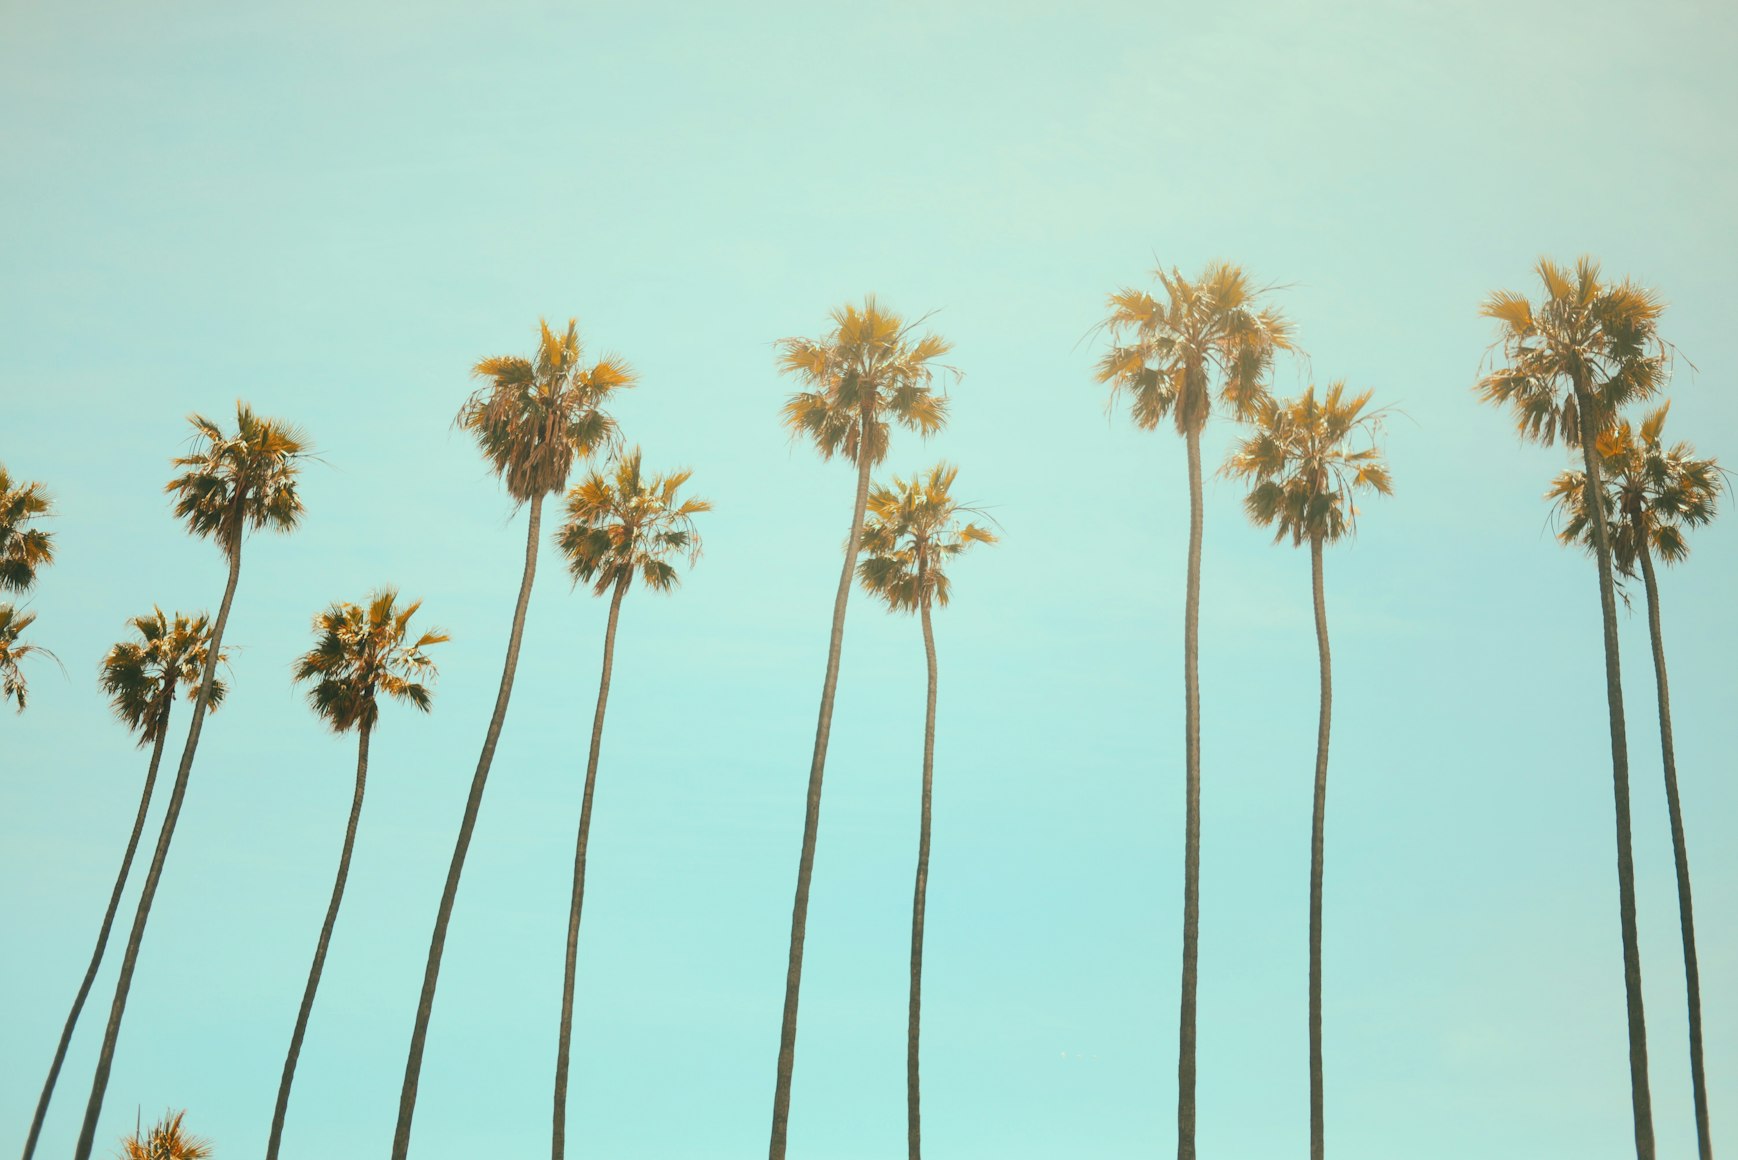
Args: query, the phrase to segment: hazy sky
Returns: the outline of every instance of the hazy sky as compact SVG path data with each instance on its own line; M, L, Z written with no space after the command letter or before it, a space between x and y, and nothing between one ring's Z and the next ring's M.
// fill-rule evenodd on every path
M1492 333L1476 306L1495 287L1533 290L1532 261L1589 252L1662 290L1679 359L1668 431L1738 464L1730 273L1738 265L1735 10L1709 3L732 5L5 3L0 41L0 462L54 492L59 556L29 605L68 673L35 663L30 711L0 724L0 1147L20 1143L130 827L145 763L94 688L98 658L140 611L215 608L224 575L217 550L182 533L160 491L194 410L232 419L235 398L305 426L315 444L302 531L248 541L232 623L233 697L209 722L136 977L98 1141L172 1105L231 1158L258 1154L344 828L355 742L324 734L288 678L318 608L393 582L451 633L432 717L384 710L350 885L290 1106L285 1157L385 1154L434 909L500 669L525 525L452 420L478 357L530 351L537 319L577 316L591 352L623 354L643 379L615 410L651 468L693 467L707 552L676 595L631 594L624 606L593 833L568 1134L573 1155L645 1160L755 1156L765 1147L811 730L853 481L781 431L773 340L822 332L829 308L872 291L956 342L951 425L929 445L899 436L889 469L960 463L957 492L1001 521L1004 543L963 559L937 633L942 681L925 1002L925 1139L936 1158L1149 1157L1172 1148L1183 797L1180 654L1187 502L1181 441L1135 430L1091 379L1105 294L1167 263L1236 259L1277 290L1310 355L1277 371L1282 392L1341 377L1396 409L1386 433L1397 488L1326 561L1337 687L1327 855L1326 1050L1329 1143L1337 1160L1596 1160L1632 1154L1597 593L1590 563L1553 543L1542 494L1565 455L1527 446L1469 391ZM1316 679L1307 557L1245 524L1236 483L1211 479L1206 494L1200 1149L1221 1160L1302 1153L1306 1143L1305 926ZM547 1142L569 870L606 603L571 587L546 547L513 702L453 922L415 1119L418 1160L535 1155ZM880 1160L902 1149L906 964L924 688L918 627L857 597L849 620L814 882L792 1117L792 1157ZM1736 519L1729 514L1661 584L1696 893L1715 1138L1738 1140ZM1623 617L1646 997L1661 1156L1693 1150L1680 951L1644 619ZM70 1053L40 1155L63 1155L76 1136L119 956L118 936Z

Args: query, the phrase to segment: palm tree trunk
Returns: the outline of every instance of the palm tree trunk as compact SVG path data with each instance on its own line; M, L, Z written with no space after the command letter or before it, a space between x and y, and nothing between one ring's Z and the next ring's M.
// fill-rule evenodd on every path
M290 1094L300 1050L321 977L324 963L343 897L363 801L366 782L371 725L365 722L360 726L357 770L353 800L332 895L321 931L285 1061L273 1115L266 1160L277 1160Z
M392 1151L392 1160L405 1160L408 1152L423 1053L452 909L492 761L508 707L519 654L528 601L533 584L540 531L540 515L544 497L540 495L531 501L525 561L497 698L471 787L434 927L407 1060Z
M1325 813L1332 705L1331 661L1323 577L1323 541L1319 533L1311 539L1312 585L1319 658L1320 697L1312 828L1309 903L1309 1012L1308 1016L1311 1132L1310 1147L1312 1160L1323 1160L1325 1153L1324 1088L1322 1053L1322 908L1324 875Z
M151 864L141 892L121 968L80 1134L75 1149L74 1160L89 1160L94 1146L94 1140L140 947L184 799L221 655L222 641L239 576L241 543L238 535L230 558L227 582L207 650L207 656L185 744ZM245 502L245 492L235 500L238 505Z
M927 882L931 839L933 764L937 689L937 666L929 600L924 596L921 608L921 622L927 662L927 694L923 756L919 846L914 892L911 951L907 1062L908 1085L908 1160L921 1160L921 1134L919 1058L924 930ZM918 590L924 590L921 576Z
M1580 441L1592 517L1601 605L1616 822L1617 862L1635 1144L1638 1160L1655 1160L1635 894L1635 879L1631 835L1627 746L1622 695L1614 587L1608 531L1602 502L1603 488L1597 450L1596 411L1589 391L1579 382L1575 384L1581 421Z
M552 1160L563 1160L565 1147L565 1123L578 937L580 928L584 893L586 859L603 727L612 671L614 645L620 607L633 574L625 571L615 586L608 614L599 689L592 730L577 839L565 957L565 966L554 1092L552 1143Z
M1656 682L1664 776L1673 843L1686 980L1691 1073L1698 1138L1698 1160L1713 1160L1705 1079L1698 961L1696 952L1689 861L1676 772L1667 675L1660 619L1656 576L1645 540L1639 550L1646 590L1649 623Z
M1200 822L1200 719L1198 661L1198 624L1203 516L1202 478L1199 428L1191 427L1186 434L1190 503L1190 531L1187 564L1184 645L1186 796L1183 938L1179 1033L1178 1096L1178 1160L1195 1160L1196 1089L1196 1009L1199 924Z
M781 1160L785 1157L807 910L814 858L825 761L838 674L847 602L853 582L866 508L871 467L864 440L859 445L858 479L849 538L834 607L827 664L825 673L808 784L804 831L794 904L768 1160Z
M46 1113L78 1019L98 971L146 820L166 738L175 685L171 679L156 711L156 735L136 818L103 920L92 956L67 1018L34 1114L23 1153L23 1160L31 1160L45 1119Z

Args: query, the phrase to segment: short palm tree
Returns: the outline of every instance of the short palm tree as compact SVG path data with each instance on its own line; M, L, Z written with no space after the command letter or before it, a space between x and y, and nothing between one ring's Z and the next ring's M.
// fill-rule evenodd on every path
M408 1152L423 1053L452 909L486 783L511 696L540 540L540 520L544 499L563 490L575 463L613 445L618 439L616 423L603 409L615 391L635 385L635 374L624 361L610 356L586 366L576 321L570 320L564 333L554 332L542 321L537 352L530 358L503 356L482 359L472 372L487 382L462 405L455 424L475 437L486 460L517 504L529 506L525 560L497 697L473 778L435 922L407 1060L392 1151L392 1160L404 1160Z
M1711 1160L1713 1154L1705 1077L1699 977L1687 843L1679 793L1654 557L1669 565L1687 558L1690 547L1686 532L1713 520L1725 479L1713 458L1698 458L1693 447L1684 441L1667 447L1661 434L1669 403L1648 414L1637 431L1626 421L1599 439L1605 512L1614 564L1625 577L1640 574L1645 588L1654 667L1665 785L1675 859L1686 982L1692 1084L1700 1159ZM1560 538L1593 550L1593 521L1584 471L1560 474L1549 493L1567 517Z
M820 339L786 338L778 342L778 369L794 377L807 388L789 397L782 414L791 434L811 439L824 460L841 454L857 466L857 487L841 576L835 599L829 646L808 784L804 831L794 902L769 1151L770 1160L781 1160L785 1156L807 912L828 740L839 668L846 609L860 547L872 467L885 458L894 422L927 437L945 424L947 399L936 390L936 374L958 374L938 361L951 347L940 336L914 333L921 321L909 323L868 295L861 307L849 303L831 312L833 326Z
M31 1160L75 1027L99 969L150 806L175 696L181 689L190 700L195 697L206 661L211 629L209 617L175 614L172 618L154 606L152 613L132 618L127 622L138 638L116 643L103 659L99 679L102 690L109 695L113 712L138 738L139 746L151 745L151 754L136 816L92 955L65 1023L29 1131L23 1157ZM214 679L207 709L217 709L228 689L224 680Z
M299 1055L344 892L364 796L371 734L377 722L380 697L403 701L427 713L437 666L425 650L450 638L436 628L412 637L408 623L422 605L418 600L399 608L396 589L384 588L371 595L366 605L336 602L314 618L315 646L296 661L294 680L309 683L307 695L311 709L336 733L357 732L358 754L354 793L333 890L319 937L282 1072L268 1141L267 1160L276 1160Z
M1664 386L1670 359L1656 327L1664 306L1655 293L1631 282L1606 282L1596 262L1583 256L1572 269L1542 257L1535 267L1545 292L1537 304L1516 291L1495 291L1483 304L1480 314L1498 323L1497 364L1474 387L1484 401L1511 409L1522 437L1548 446L1558 439L1580 449L1584 471L1594 494L1604 492L1596 444L1598 435L1612 429L1622 406L1649 398ZM1646 1032L1636 920L1635 880L1631 838L1628 765L1610 541L1603 508L1592 506L1591 536L1599 581L1616 822L1620 916L1627 1012L1634 1135L1638 1160L1655 1160L1647 1061Z
M664 475L645 475L638 447L621 456L610 474L593 471L566 495L567 518L556 540L575 582L590 582L594 595L610 594L598 697L594 713L578 829L567 935L553 1107L552 1154L554 1160L564 1157L567 1093L578 940L584 896L587 848L619 613L626 592L636 578L653 591L670 592L681 582L671 558L685 558L691 566L700 554L701 542L692 517L712 508L706 500L678 496L692 474L684 469Z
M995 543L996 537L982 525L958 520L969 508L961 507L950 494L958 469L944 462L909 480L895 476L891 486L873 486L869 497L859 577L865 589L885 602L892 611L918 614L928 668L920 800L920 828L913 900L907 1038L908 1156L913 1160L921 1157L920 1042L924 930L931 837L933 768L937 690L937 663L931 619L932 607L950 602L949 562L973 545Z
M182 1112L168 1114L148 1131L136 1128L134 1133L122 1140L121 1160L206 1160L213 1155L209 1140L186 1134L181 1127L186 1112Z
M1198 631L1203 504L1200 438L1216 404L1241 420L1254 416L1266 397L1276 351L1293 349L1293 327L1278 311L1258 305L1263 293L1238 266L1215 261L1191 281L1174 268L1156 270L1161 295L1126 287L1110 295L1104 324L1113 344L1097 365L1096 379L1111 386L1112 400L1127 393L1136 427L1154 431L1169 417L1186 444L1190 509L1190 533L1186 573L1184 634L1186 819L1178 1081L1178 1158L1195 1158L1196 1014L1199 914L1200 794Z
M1343 383L1335 382L1318 401L1313 386L1295 401L1266 403L1254 419L1255 433L1239 442L1226 463L1226 473L1252 482L1244 507L1254 524L1275 529L1275 543L1289 539L1295 547L1309 543L1320 680L1309 886L1309 1002L1308 1023L1312 1160L1325 1156L1324 1093L1322 1054L1322 921L1325 815L1332 706L1331 662L1323 578L1323 548L1355 531L1354 493L1363 490L1390 495L1392 480L1373 439L1380 415L1365 411L1371 392L1346 397Z
M54 658L54 653L42 646L23 641L22 635L36 620L35 614L16 608L11 603L0 603L0 705L9 700L15 702L17 712L21 714L27 705L28 683L18 662L35 653Z
M53 561L53 534L28 525L52 511L52 502L42 483L14 481L4 467L0 464L0 591L27 592L35 583L37 569Z
M245 403L237 402L235 433L226 433L215 421L195 414L189 418L195 430L194 452L172 461L181 471L164 489L174 497L174 510L194 536L215 540L228 565L227 582L209 640L184 748L153 856L136 909L74 1159L89 1160L140 947L184 798L206 713L210 706L224 633L238 582L244 538L249 530L293 531L304 513L296 482L308 451L306 438L299 430L280 421L258 416Z

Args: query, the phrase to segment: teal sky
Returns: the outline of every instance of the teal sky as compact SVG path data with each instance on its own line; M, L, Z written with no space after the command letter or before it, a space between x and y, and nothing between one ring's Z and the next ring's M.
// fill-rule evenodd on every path
M0 462L54 492L59 556L29 604L68 673L36 664L29 712L0 722L0 1146L18 1146L108 894L146 764L94 688L98 658L140 611L215 608L224 580L218 552L181 532L161 491L193 410L231 419L235 398L305 426L316 446L301 532L249 540L228 640L236 647L232 701L210 719L136 978L98 1141L173 1105L228 1158L259 1154L350 802L354 741L324 734L288 678L320 607L395 583L449 633L433 715L384 711L349 890L290 1105L286 1157L385 1154L436 899L500 670L525 524L452 421L478 357L530 351L537 319L577 317L591 353L624 355L642 376L615 413L652 468L693 467L707 551L679 593L625 603L594 824L569 1125L572 1154L633 1160L755 1156L765 1148L807 761L852 478L783 433L773 340L823 331L828 308L871 292L951 338L964 375L940 438L896 440L889 470L958 462L957 492L995 515L1005 542L964 558L937 632L942 677L925 1003L925 1138L936 1158L1147 1157L1173 1148L1183 786L1180 657L1187 502L1181 441L1108 414L1091 372L1106 292L1225 257L1276 285L1310 358L1278 368L1279 391L1343 377L1396 409L1386 433L1397 495L1365 505L1358 539L1326 562L1337 693L1328 829L1326 1049L1329 1144L1337 1160L1596 1160L1631 1155L1608 752L1593 568L1554 543L1542 494L1565 455L1528 446L1469 390L1493 333L1476 306L1494 288L1533 290L1532 261L1587 253L1660 289L1679 358L1668 431L1738 465L1738 349L1732 345L1738 14L1709 3L754 4L6 4L0 41ZM1307 556L1246 525L1237 484L1214 478L1206 491L1200 1149L1221 1160L1306 1150L1305 913L1316 689ZM452 925L415 1122L418 1160L536 1155L546 1144L568 880L606 603L571 587L546 545L515 695ZM792 1119L792 1157L880 1160L903 1148L905 977L924 689L918 628L856 596L848 625L811 913ZM1715 1140L1738 1141L1738 714L1738 519L1727 513L1662 588L1696 894ZM1680 949L1644 618L1623 616L1644 969L1660 1155L1693 1152ZM79 1028L39 1154L64 1155L75 1139L119 955L117 942Z

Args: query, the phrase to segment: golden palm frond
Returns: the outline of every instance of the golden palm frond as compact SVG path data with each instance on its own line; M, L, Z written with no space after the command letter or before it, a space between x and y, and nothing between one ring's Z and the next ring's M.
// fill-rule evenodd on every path
M1388 496L1392 491L1391 475L1374 441L1381 428L1382 411L1367 412L1371 391L1347 397L1343 382L1333 382L1319 400L1312 385L1301 397L1290 401L1267 400L1253 421L1254 433L1235 444L1221 472L1252 482L1244 507L1254 524L1275 528L1275 543L1290 538L1295 546L1317 539L1329 544L1354 532L1357 513L1353 496L1362 489ZM1362 447L1352 446L1354 436L1366 440Z
M930 604L945 606L952 595L947 563L973 545L996 543L997 537L979 523L958 521L961 513L975 513L975 509L957 503L950 492L959 470L945 461L910 479L895 476L890 486L877 484L871 488L862 542L863 559L858 564L858 577L866 590L883 600L894 611L915 612Z
M638 576L645 585L657 591L670 591L679 584L679 576L669 559L684 556L691 567L701 554L701 539L694 526L693 515L712 510L709 501L678 496L693 473L683 469L659 476L643 473L641 451L637 446L620 457L609 476L595 470L569 491L566 503L567 519L556 535L556 545L566 559L575 583L591 581L594 593L601 595L620 582Z
M162 1120L148 1130L138 1130L121 1141L120 1160L205 1160L213 1155L210 1140L186 1134L182 1127L185 1111L172 1114L166 1112Z
M52 501L42 483L14 481L4 466L0 464L0 590L24 594L36 583L36 570L53 562L53 533L27 526L44 515L52 514Z
M237 432L229 436L214 421L196 414L188 417L196 432L194 453L173 459L173 465L184 470L167 484L164 490L175 497L175 513L195 536L215 538L226 556L233 560L239 552L244 532L266 528L285 533L295 528L304 510L296 488L301 462L310 453L305 434L282 421L258 417L245 402L236 402Z
M396 589L383 588L370 595L365 606L337 601L313 618L317 644L295 663L294 681L311 683L307 695L310 706L336 733L360 727L372 728L378 720L378 700L381 695L404 701L427 713L432 705L431 688L439 670L425 649L451 639L439 629L427 630L412 640L408 621L420 609L421 600L399 608Z
M191 617L177 612L172 619L154 605L152 613L131 618L127 622L137 635L137 639L117 642L104 657L99 674L99 686L110 698L113 711L128 728L139 733L139 746L152 745L161 729L178 687L185 686L188 699L195 699L208 656L212 625L205 614ZM219 708L227 693L227 683L214 676L207 709ZM219 664L227 664L228 654L224 649Z

